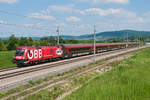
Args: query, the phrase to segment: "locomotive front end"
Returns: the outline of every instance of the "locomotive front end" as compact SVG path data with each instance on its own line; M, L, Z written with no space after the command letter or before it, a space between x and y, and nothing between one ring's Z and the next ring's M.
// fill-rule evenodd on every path
M14 63L20 66L20 65L24 65L28 63L28 59L26 59L26 55L25 55L27 50L25 49L27 48L17 48L16 51L13 61L13 63Z

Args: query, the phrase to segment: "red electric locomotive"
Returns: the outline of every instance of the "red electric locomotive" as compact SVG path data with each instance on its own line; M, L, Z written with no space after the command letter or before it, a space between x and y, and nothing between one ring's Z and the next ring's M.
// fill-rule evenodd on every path
M26 46L17 48L16 51L15 56L13 62L20 66L21 65L32 64L49 60L57 59L58 58L69 58L76 55L81 55L86 53L88 54L92 54L94 49L94 46L92 44L84 45L86 44L81 45L81 44L79 45L69 45L53 46L46 46L36 47L32 47ZM96 44L96 53L104 51L106 51L118 49L129 47L135 47L139 45L138 43L110 43L106 44Z
M37 47L33 47L23 46L25 47L20 47L16 49L15 57L14 58L13 62L20 66L20 65L31 64L41 62L46 60L50 60L56 58L61 58L63 54L62 47L60 46L45 46Z

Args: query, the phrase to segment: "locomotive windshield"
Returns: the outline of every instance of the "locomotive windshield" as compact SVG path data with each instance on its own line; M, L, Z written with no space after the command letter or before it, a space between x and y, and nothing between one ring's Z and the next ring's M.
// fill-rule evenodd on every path
M24 55L25 49L17 49L16 51L16 55L19 56L20 56Z

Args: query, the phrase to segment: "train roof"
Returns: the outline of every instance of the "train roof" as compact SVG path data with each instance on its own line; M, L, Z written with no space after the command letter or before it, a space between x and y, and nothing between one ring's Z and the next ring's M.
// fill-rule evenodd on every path
M56 48L58 46L22 46L16 49L35 49L48 48Z
M65 46L67 48L74 48L87 47L93 47L93 44L65 44L62 46ZM35 49L46 48L55 48L59 46L22 46L16 49L32 49L37 48ZM127 43L96 43L96 46L106 46L119 45L124 45ZM129 45L132 44L138 44L136 43L128 43Z
M92 44L67 44L63 46L67 47L90 47L94 45ZM97 43L96 46L102 46L115 45L122 45L127 43Z
M64 46L67 48L74 48L87 47L93 47L93 44L65 44ZM107 46L120 45L126 45L126 43L96 43L96 46ZM134 43L127 43L130 44L136 44Z

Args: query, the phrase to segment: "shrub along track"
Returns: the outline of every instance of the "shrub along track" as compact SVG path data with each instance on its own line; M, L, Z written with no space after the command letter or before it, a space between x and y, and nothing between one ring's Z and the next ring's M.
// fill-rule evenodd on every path
M30 66L32 67L27 69L21 68L21 70L17 71L10 72L9 73L9 69L10 71L18 69L17 67L11 69L12 68L8 69L10 68L7 69L4 69L0 70L0 72L3 72L8 71L7 73L1 74L0 75L0 79L3 79L12 77L24 74L33 72L41 70L46 69L57 66L67 64L69 64L73 62L76 62L87 59L89 59L94 55L87 55L89 56L77 57L79 58L65 60L61 62L55 62L57 63L41 66L39 66L35 68L31 68L34 66ZM106 52L105 52L95 55L98 56L106 55L121 51L126 51L127 49L119 49L121 50L117 50ZM129 49L131 48L127 48Z
M107 66L109 64L117 61L121 61L132 56L132 55L130 52L129 54L125 54L119 57L114 57L109 59L105 61L99 62L91 66L90 65L86 67L83 67L72 72L73 71L57 76L59 77L54 77L51 79L47 81L45 81L40 84L38 84L32 87L22 90L22 91L11 94L1 99L4 100L10 99L19 100L24 99L30 96L31 95L33 95L43 90L50 89L52 89L52 87L68 83L69 82L73 82L73 80L71 79L76 78L82 76L82 75L92 73L98 70L101 70L101 72L105 72L105 70L109 70L111 68ZM63 95L63 96L59 97L59 99L64 97L68 92ZM80 86L77 86L72 89L79 87ZM100 64L102 65L99 65Z

